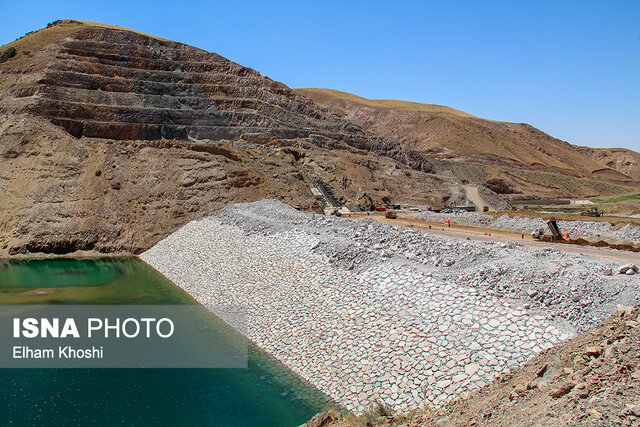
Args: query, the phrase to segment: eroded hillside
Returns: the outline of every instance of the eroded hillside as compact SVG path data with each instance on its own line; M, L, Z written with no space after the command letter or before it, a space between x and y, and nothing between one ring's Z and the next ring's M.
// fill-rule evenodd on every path
M524 198L537 196L569 198L628 192L630 188L638 185L633 169L616 167L615 162L603 164L602 157L592 156L575 146L552 137L527 124L501 122L483 119L448 107L392 100L371 100L343 92L326 89L296 89L300 93L305 94L319 104L327 107L375 134L396 139L405 143L412 149L426 156L482 165L487 174L489 185L497 183L496 189L512 197Z
M637 181L640 181L640 153L631 150L620 148L603 148L581 147L575 147L581 152L597 161L606 165L610 168L626 175Z

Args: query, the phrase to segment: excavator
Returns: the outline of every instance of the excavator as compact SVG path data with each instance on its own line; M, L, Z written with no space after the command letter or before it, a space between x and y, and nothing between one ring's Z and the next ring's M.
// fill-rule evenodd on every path
M228 144L227 142L227 147L233 149L234 147L234 143L236 140L229 140ZM239 135L237 139L238 140L241 140L242 138L243 133L241 129L239 132ZM237 123L235 124L231 124L231 126L233 126L237 125Z
M357 200L358 201L365 199L369 203L365 205L360 205L360 207L364 209L363 210L372 212L374 211L383 212L387 211L387 206L374 204L374 203L370 196L369 197L366 193ZM389 205L388 207L391 208Z
M365 200L369 203L365 205L358 205L365 211L373 211L375 210L375 206L372 199L365 193L358 200L358 202L363 199L367 199Z
M401 206L398 204L393 204L388 196L384 196L382 199L382 200L385 204L386 211L387 210L397 210L401 209Z

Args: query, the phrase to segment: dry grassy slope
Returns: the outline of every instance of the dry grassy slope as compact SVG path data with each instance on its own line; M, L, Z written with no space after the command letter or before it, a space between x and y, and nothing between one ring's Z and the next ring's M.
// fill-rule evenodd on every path
M320 104L327 104L332 103L339 107L339 110L346 110L348 103L353 103L360 104L374 108L382 108L406 111L434 113L444 113L462 117L474 118L475 116L449 107L432 104L426 104L397 100L371 100L350 93L329 89L307 88L296 89L296 90L309 95L313 99Z
M612 169L624 174L637 181L640 181L640 153L628 149L618 148L597 148L577 146L575 147L584 154L605 165Z
M327 89L296 89L318 103L334 110L346 118L359 124L365 129L377 134L392 137L408 143L415 150L437 157L495 165L560 173L566 175L603 180L618 184L625 184L633 179L592 158L570 144L551 137L527 124L508 123L482 119L457 110L441 106L390 100L370 100L346 93Z
M549 172L513 167L499 167L488 165L484 167L487 174L487 179L499 178L517 192L506 196L512 199L527 199L531 198L546 199L562 198L560 199L589 198L604 195L626 195L635 190L631 187L639 183L630 182L620 185L593 178L581 178L555 172Z
M159 40L169 41L165 39L126 28L88 21L78 20L65 19L56 21L55 25L50 25L44 28L30 32L19 38L1 47L0 49L5 49L12 47L26 51L31 52L41 49L50 43L54 43L78 31L88 27L94 27L123 30L132 32Z

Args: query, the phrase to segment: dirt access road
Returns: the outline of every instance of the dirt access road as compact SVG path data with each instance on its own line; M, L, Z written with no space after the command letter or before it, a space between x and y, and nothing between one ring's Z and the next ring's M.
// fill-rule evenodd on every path
M375 212L375 213L364 213L344 214L344 218L358 218L367 217L390 224L422 229L432 234L448 238L468 239L479 241L517 241L526 246L541 248L550 247L575 255L610 260L622 263L631 263L638 264L640 260L640 254L632 252L587 246L581 246L569 244L560 244L545 242L534 239L527 233L519 233L489 229L484 229L479 227L456 225L447 226L443 223L414 218L405 213L399 213L396 219L386 218L384 213Z

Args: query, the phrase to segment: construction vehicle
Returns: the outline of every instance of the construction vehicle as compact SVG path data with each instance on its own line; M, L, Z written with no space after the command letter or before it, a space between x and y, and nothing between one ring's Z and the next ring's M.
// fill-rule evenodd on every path
M382 198L382 202L384 203L387 210L397 210L401 209L401 206L398 204L393 204L389 196L385 196Z
M227 147L232 149L234 148L234 144L236 140L229 140L227 144ZM237 139L239 141L241 138L242 140L243 133L241 129L239 132L239 135ZM230 124L230 126L234 126L234 124Z
M363 211L373 211L375 210L375 206L372 199L365 193L358 200L358 202L363 199L365 198L368 203L365 205L360 205Z
M548 227L551 232L552 239L562 240L563 239L568 239L569 235L566 231L561 232L557 224L556 219L552 218L546 222ZM541 239L544 235L544 230L540 228L533 230L531 234L532 238L537 239Z
M600 217L602 214L602 212L599 212L597 207L595 206L594 206L584 210L579 214L583 216L596 217Z
M555 218L551 218L546 223L551 232L552 236L552 238L558 239L562 239L562 236L556 220Z
M531 234L532 238L536 239L540 239L544 236L544 232L542 229L538 228L538 229L533 230Z
M361 208L365 211L369 211L371 212L376 211L383 212L387 211L387 206L379 205L374 204L374 203L370 196L369 196L365 193L357 200L359 201L363 199L366 199L368 203L367 205L360 205ZM391 209L391 206L389 206L389 209Z

